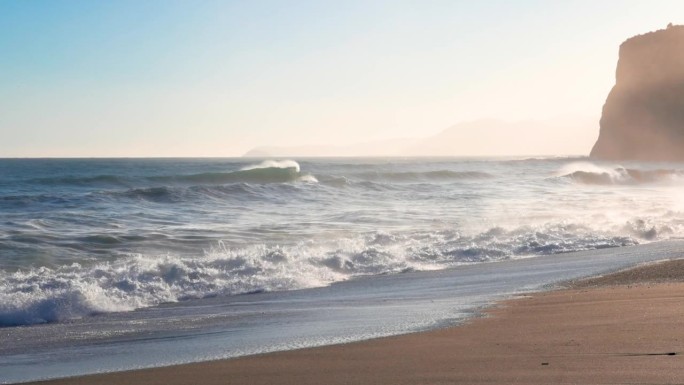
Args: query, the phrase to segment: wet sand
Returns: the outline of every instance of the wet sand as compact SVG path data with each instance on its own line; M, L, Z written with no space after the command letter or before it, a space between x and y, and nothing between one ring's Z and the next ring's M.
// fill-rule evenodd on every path
M567 288L506 301L486 311L485 316L457 327L347 344L267 354L234 359L80 377L43 382L50 384L335 384L632 384L684 384L684 261L679 260L645 266L601 277L570 283Z

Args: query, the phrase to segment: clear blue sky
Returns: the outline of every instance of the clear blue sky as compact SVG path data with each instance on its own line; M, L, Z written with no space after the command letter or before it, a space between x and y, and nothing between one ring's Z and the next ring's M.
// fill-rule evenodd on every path
M603 101L613 82L619 44L630 36L661 28L684 14L684 1L625 1L353 1L120 1L0 0L0 156L236 156L254 146L354 142L396 137L427 136L460 121L482 118L513 120L576 116L598 118Z

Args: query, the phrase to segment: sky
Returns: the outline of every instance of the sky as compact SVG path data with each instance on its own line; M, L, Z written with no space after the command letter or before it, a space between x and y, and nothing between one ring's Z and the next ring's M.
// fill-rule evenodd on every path
M597 134L601 108L613 83L619 43L632 36L683 22L684 4L681 0L503 1L359 0L317 1L85 0L0 0L0 157L238 156L259 145L281 146L354 143L394 138L427 137L460 122L480 119L585 121L576 125L579 141L561 152L587 154ZM511 143L511 154L515 153L516 143Z

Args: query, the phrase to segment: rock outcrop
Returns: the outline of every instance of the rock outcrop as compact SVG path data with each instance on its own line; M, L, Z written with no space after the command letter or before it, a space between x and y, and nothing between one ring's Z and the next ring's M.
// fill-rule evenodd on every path
M591 152L591 157L614 160L673 161L684 161L684 26L670 26L666 29L633 37L624 42L620 47L616 76L616 83L607 98L600 122L600 135Z

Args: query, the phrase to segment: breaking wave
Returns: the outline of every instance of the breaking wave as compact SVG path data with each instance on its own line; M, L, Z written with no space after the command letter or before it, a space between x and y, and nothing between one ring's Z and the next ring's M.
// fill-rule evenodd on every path
M260 169L270 169L274 168L279 169L294 169L298 174L300 171L300 165L296 161L290 160L277 161L275 160L265 160L258 164L245 166L240 170L245 171Z
M371 232L355 238L344 238L322 243L310 241L288 246L257 245L246 248L230 248L220 243L200 256L163 255L159 256L133 255L115 260L86 265L77 263L52 268L46 267L19 270L14 272L0 271L0 327L64 321L98 313L124 311L190 299L269 291L279 291L321 286L358 276L438 269L461 264L488 262L520 257L638 244L636 237L599 234L578 225L550 225L539 228L523 227L510 230L496 227L470 237L455 231L400 233Z
M144 183L154 182L168 184L216 184L239 183L283 183L300 181L309 182L315 182L316 178L312 175L301 172L300 165L293 160L277 161L269 160L257 164L245 166L238 170L225 172L211 172L192 174L166 175L142 177L127 177L112 175L102 175L83 177L65 177L32 179L28 182L49 185L96 186L130 187Z
M560 174L561 177L583 184L604 185L632 185L658 183L672 183L684 180L684 170L665 169L643 170L620 167L611 168L598 166L590 163L575 163L564 167Z
M299 163L289 160L287 161L265 161L259 164L247 166L239 170L230 172L225 172L205 173L186 175L162 176L147 178L152 181L169 183L216 184L239 183L283 183L300 181L309 182L316 182L315 178L311 175L301 173Z

